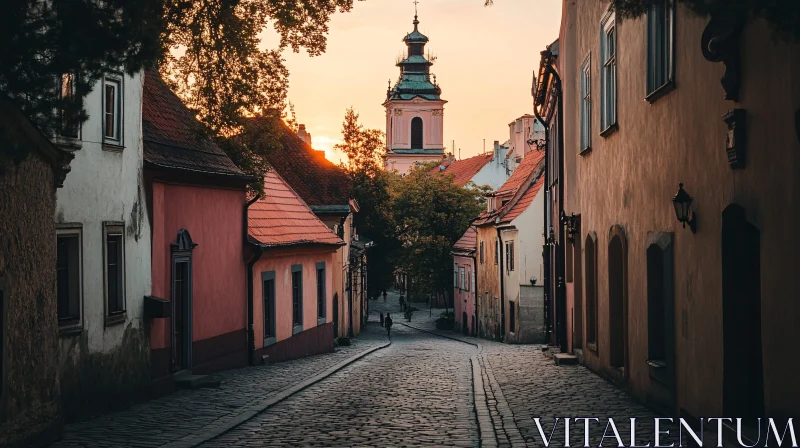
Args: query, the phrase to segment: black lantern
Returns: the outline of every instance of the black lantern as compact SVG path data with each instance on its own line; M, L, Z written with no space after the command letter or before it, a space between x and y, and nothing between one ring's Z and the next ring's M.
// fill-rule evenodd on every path
M692 233L696 233L696 218L694 213L691 209L691 206L693 199L683 188L683 183L679 183L679 189L675 196L671 199L673 204L678 221L682 223L684 228L688 224Z

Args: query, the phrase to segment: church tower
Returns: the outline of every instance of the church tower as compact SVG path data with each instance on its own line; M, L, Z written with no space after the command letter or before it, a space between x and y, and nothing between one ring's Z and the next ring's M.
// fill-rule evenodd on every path
M444 156L443 133L443 107L446 102L440 98L441 90L435 82L435 74L432 83L430 69L432 62L423 54L428 38L417 30L419 22L415 13L413 24L415 29L402 38L408 49L403 59L396 64L400 69L400 77L393 87L389 87L384 105L386 112L386 145L385 170L396 170L403 175L418 162L440 161Z

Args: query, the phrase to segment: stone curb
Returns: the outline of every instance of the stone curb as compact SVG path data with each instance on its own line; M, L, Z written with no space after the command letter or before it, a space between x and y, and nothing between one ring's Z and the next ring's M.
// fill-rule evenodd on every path
M477 355L473 355L470 359L472 370L473 393L474 397L473 404L478 422L478 427L481 447L498 447L497 437L487 404L487 399L481 373L481 367L478 360Z
M194 447L224 434L232 430L273 406L285 400L295 394L323 380L342 369L375 352L391 345L391 341L388 342L353 356L316 375L301 382L275 392L262 402L244 407L238 415L227 421L206 430L200 434L193 434L163 445L162 448L187 448Z

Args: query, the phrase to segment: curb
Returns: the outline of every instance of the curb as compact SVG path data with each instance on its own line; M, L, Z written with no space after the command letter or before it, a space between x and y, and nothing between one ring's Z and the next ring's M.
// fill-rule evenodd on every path
M241 412L230 420L215 426L201 434L190 435L169 443L162 445L162 448L187 448L196 446L220 436L232 430L273 406L289 398L293 395L323 380L342 369L377 351L385 348L391 345L391 341L384 344L374 347L351 357L306 380L273 393L270 397L259 403L242 408Z

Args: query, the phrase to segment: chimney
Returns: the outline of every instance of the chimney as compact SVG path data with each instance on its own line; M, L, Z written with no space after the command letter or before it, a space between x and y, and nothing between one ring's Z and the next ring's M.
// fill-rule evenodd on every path
M310 146L312 145L311 136L311 134L307 132L304 124L299 124L299 128L297 134L302 140Z

